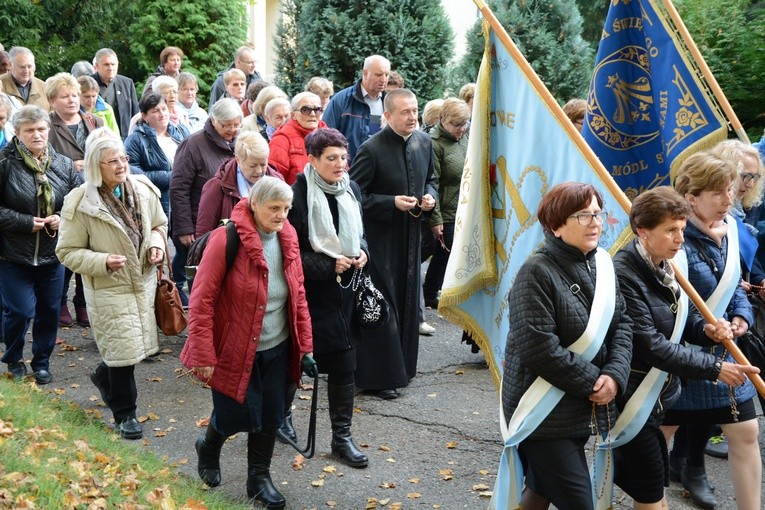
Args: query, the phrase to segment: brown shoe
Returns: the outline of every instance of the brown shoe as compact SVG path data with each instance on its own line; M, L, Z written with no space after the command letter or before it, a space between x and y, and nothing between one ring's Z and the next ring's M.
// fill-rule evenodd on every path
M73 323L73 319L70 313L67 305L62 305L60 309L59 316L59 326L71 326Z
M86 308L75 308L75 312L76 319L79 324L84 327L89 327L90 325L88 314Z

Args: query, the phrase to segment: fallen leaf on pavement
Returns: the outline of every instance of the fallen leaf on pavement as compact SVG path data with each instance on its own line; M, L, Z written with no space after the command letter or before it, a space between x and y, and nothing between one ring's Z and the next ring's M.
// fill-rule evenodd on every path
M456 448L459 443L456 441L451 441L446 443L446 448L448 449L452 449Z
M209 425L210 421L210 417L207 417L196 421L196 426L202 428L202 427L206 427Z
M490 489L490 488L488 485L484 484L475 484L472 486L472 490L475 491L484 491Z
M407 498L412 499L417 499L421 497L422 496L421 494L416 492L411 492L413 493L407 493Z
M392 482L384 482L380 484L379 487L385 489L392 489L396 487L396 484Z
M292 464L292 469L296 471L302 470L304 467L305 458L302 454L297 454L294 458Z

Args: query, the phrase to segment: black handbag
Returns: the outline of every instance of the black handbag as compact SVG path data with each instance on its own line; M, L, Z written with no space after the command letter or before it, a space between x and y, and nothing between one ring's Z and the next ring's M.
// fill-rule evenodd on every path
M352 276L350 285L354 293L354 301L355 315L358 322L361 327L367 329L377 329L387 322L390 316L389 305L381 292L374 286L369 275L363 269L355 268Z

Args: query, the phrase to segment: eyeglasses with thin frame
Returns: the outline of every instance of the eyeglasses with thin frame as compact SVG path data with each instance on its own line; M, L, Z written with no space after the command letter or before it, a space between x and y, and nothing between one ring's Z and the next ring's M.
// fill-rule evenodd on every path
M126 154L117 158L114 158L107 161L101 161L101 163L110 166L108 167L117 168L120 163L124 164L128 164L129 162L129 158Z
M746 184L752 181L756 183L761 177L762 176L758 173L740 173L739 176L742 182Z
M579 213L569 216L569 218L576 218L580 226L590 226L596 217L598 218L601 224L604 223L607 217L608 213L604 211L593 213Z
M324 110L325 109L319 106L319 107L302 106L298 111L303 115L309 116L311 113L315 113L317 115L321 114Z

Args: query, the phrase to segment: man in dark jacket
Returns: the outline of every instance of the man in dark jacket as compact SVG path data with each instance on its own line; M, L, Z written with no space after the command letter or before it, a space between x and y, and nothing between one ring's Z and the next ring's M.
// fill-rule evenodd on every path
M223 76L228 70L236 68L244 72L246 79L246 86L249 87L254 81L262 79L260 74L256 71L257 59L253 49L246 46L239 47L235 54L235 61L226 69L219 73L211 88L209 106L212 107L219 99L223 97L226 91Z
M373 391L381 398L388 399L397 397L396 388L407 386L416 373L419 336L419 299L421 284L420 261L421 222L429 216L438 195L434 174L434 156L430 136L418 129L418 109L416 96L406 88L389 92L385 99L385 117L389 125L361 146L350 170L350 177L359 185L362 195L364 229L369 247L370 271L372 281L392 307L390 320L379 329L362 331L362 341L358 351L356 379L357 387Z
M130 122L133 116L139 113L137 94L133 80L118 74L119 63L115 52L108 48L103 48L97 51L94 59L96 72L92 76L99 85L100 95L113 109L118 126L123 140L129 135Z
M391 68L390 62L384 57L377 55L373 55L366 58L364 62L362 78L353 85L342 90L332 97L322 117L328 126L339 130L347 139L349 143L347 160L351 163L359 147L370 137L380 130L384 107L385 92Z

